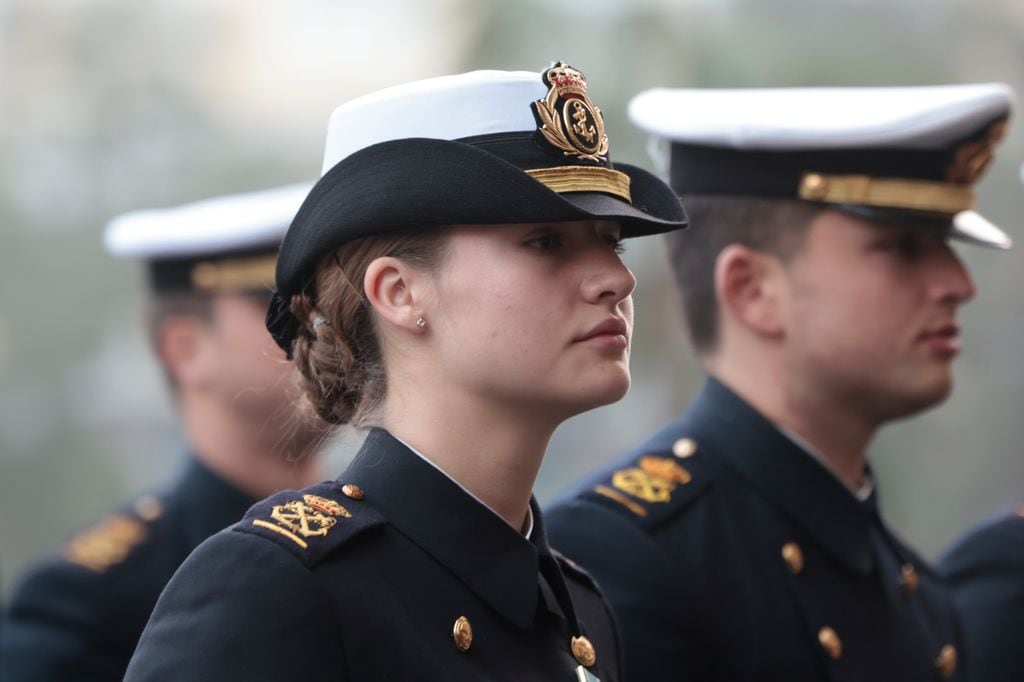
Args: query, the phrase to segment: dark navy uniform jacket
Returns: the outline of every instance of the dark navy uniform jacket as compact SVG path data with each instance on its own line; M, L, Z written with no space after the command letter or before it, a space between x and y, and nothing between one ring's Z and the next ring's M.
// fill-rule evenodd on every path
M588 576L550 551L539 508L533 503L534 527L528 540L427 461L382 430L372 430L350 468L338 479L305 490L282 492L256 505L241 522L208 540L186 561L162 594L125 677L128 682L224 680L349 680L368 681L503 680L530 681L621 680L616 634L608 608ZM597 657L585 668L574 653L572 638L585 637Z
M990 682L1024 681L1024 564L1024 504L1018 504L968 534L953 546L939 564L940 570L950 582L964 633L965 649L964 659L968 680Z
M183 476L165 495L146 496L74 536L59 553L29 572L15 589L0 632L0 678L3 682L121 680L138 640L162 589L189 553L206 538L241 518L253 501L192 458Z
M952 608L931 570L883 525L873 496L862 502L823 466L721 383L710 380L686 416L592 479L548 512L551 544L584 567L600 584L617 615L624 643L628 680L762 680L796 682L815 680L930 682L955 675L957 632Z

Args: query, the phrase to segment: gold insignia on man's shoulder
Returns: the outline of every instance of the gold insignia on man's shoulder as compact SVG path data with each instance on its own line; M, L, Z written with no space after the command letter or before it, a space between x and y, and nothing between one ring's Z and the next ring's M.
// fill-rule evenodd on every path
M676 483L685 484L691 481L692 477L689 471L670 458L651 456L643 456L639 463L641 469L651 476L672 481Z
M351 514L345 507L333 500L312 494L305 494L301 500L296 500L273 506L270 515L275 524L260 518L252 521L253 525L270 530L290 539L304 549L308 548L308 544L303 538L326 536L336 524L339 517L351 518Z
M79 534L69 542L64 553L65 558L70 562L100 573L123 561L131 550L145 539L147 532L146 526L138 520L121 516L112 516Z
M601 484L594 486L593 491L624 506L639 517L644 517L648 514L646 509L618 491Z
M612 486L646 502L668 502L671 498L671 494L676 484L669 480L652 476L640 468L630 468L614 472L612 479Z
M690 472L670 458L648 455L644 455L638 462L638 466L616 471L612 476L612 484L615 488L644 501L654 503L670 502L672 494L678 485L689 483L692 479Z
M540 125L538 129L545 140L565 156L572 156L583 160L606 163L609 144L601 112L588 97L586 79L581 72L562 62L557 62L544 73L543 81L549 88L546 98L534 102L533 107Z

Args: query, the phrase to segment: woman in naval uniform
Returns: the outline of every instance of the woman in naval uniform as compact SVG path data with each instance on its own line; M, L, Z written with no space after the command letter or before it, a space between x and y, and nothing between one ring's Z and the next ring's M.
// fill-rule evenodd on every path
M242 521L201 546L181 568L163 594L136 650L126 680L623 680L616 633L608 608L590 578L550 549L532 487L553 430L567 417L620 399L628 388L633 276L619 259L620 239L684 227L685 213L668 187L641 169L610 163L603 122L580 72L560 62L542 73L478 72L411 83L354 100L336 110L329 124L324 174L299 211L281 247L268 328L294 360L305 395L321 417L336 424L372 427L357 458L338 480L273 496L253 507Z

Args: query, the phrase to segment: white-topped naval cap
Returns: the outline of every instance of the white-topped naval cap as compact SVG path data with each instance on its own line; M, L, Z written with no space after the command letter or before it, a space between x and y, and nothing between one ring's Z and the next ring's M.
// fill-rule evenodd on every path
M547 89L536 72L481 70L467 73L421 80L384 89L348 102L336 109L329 120L322 174L326 173L339 162L361 149L386 141L408 138L423 138L454 140L482 135L536 130L537 125L528 103L544 98ZM466 115L467 110L473 111L471 116Z
M144 258L152 260L196 256L277 245L283 237L290 223L312 187L312 183L299 183L272 189L212 198L170 208L138 210L116 216L108 223L103 239L107 251L115 256Z
M628 112L631 122L650 134L673 141L746 150L805 150L868 147L895 147L911 149L938 149L962 137L964 130L975 129L996 118L1007 115L1014 103L1013 91L1003 83L901 87L718 89L653 89L640 93L630 101Z

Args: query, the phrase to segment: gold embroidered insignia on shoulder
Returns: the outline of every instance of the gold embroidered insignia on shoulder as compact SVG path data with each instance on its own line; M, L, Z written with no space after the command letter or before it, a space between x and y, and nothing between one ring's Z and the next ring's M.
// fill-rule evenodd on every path
M336 525L338 517L351 518L351 513L336 501L315 495L306 494L300 499L273 506L270 514L275 524L262 519L253 519L252 524L270 530L288 538L304 549L308 548L308 543L301 538L324 536Z
M80 533L69 542L64 552L65 560L99 573L103 573L112 566L121 563L131 550L142 542L149 535L146 526L138 520L122 516L112 516Z
M622 496L618 491L649 503L664 503L669 502L677 486L689 483L692 479L690 472L671 458L646 455L639 459L636 466L618 470L613 473L611 478L612 488L605 486L597 486L594 491L623 504L642 517L647 512L642 507Z

